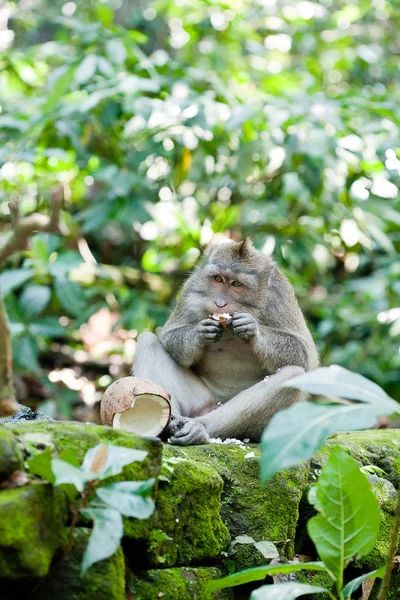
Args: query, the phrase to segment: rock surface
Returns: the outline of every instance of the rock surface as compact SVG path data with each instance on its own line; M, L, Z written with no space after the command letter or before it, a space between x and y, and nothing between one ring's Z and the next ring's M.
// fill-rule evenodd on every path
M338 444L365 467L381 510L381 531L372 553L349 565L349 569L359 574L381 566L388 548L390 533L393 522L396 493L400 483L400 430L358 432L334 436L315 456L310 464L299 466L277 475L264 487L259 484L258 461L260 453L257 445L215 444L185 448L164 445L157 439L140 437L102 426L54 422L15 422L0 426L0 473L5 482L12 472L26 468L29 458L44 451L56 456L71 450L81 462L87 450L101 442L145 450L149 453L143 462L130 464L116 480L142 480L155 477L154 495L156 510L148 520L124 518L124 542L114 556L91 567L83 580L79 574L81 557L89 535L87 526L77 528L72 552L59 561L65 547L69 521L66 496L61 490L32 477L26 486L13 489L0 489L0 584L7 593L6 600L20 600L37 584L34 600L53 597L59 600L125 599L125 564L129 567L129 586L135 600L169 599L249 598L249 591L237 588L210 597L205 590L206 581L231 571L268 563L268 542L274 542L283 561L292 559L296 552L314 557L315 551L306 531L306 523L313 510L307 503L306 494L309 483L315 482L333 447ZM298 580L322 585L321 573L298 575ZM395 599L399 575L395 570L390 599ZM370 600L377 597L374 589Z

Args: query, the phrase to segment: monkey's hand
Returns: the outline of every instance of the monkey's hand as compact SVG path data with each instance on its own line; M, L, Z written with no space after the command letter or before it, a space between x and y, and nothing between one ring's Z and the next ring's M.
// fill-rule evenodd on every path
M196 420L191 418L181 417L177 417L170 422L169 429L170 436L169 441L175 445L193 445L204 444L209 441L209 437L203 424Z
M258 330L258 324L256 320L253 316L248 313L234 313L230 324L232 328L234 334L244 341L248 341L253 338L256 334Z
M222 325L217 321L211 318L206 318L199 323L196 329L199 344L202 346L207 346L214 343L218 342L221 338L223 331Z

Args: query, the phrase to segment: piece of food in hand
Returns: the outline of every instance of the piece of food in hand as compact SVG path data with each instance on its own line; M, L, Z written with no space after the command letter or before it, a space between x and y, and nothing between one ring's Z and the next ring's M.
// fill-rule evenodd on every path
M210 319L211 318L216 321L220 322L222 327L225 328L228 326L230 321L232 317L232 315L228 313L223 313L221 314L215 313L210 315Z
M114 382L105 392L102 399L100 409L100 415L102 423L118 429L122 429L139 435L156 436L160 435L169 422L171 414L170 400L166 391L160 386L145 379L134 377L124 377Z

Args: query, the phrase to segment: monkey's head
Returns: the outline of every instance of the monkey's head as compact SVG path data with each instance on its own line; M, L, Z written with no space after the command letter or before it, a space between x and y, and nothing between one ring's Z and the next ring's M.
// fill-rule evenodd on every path
M218 243L209 247L206 251L199 265L187 282L185 293L190 296L200 314L205 317L209 314L216 314L242 312L256 313L260 305L259 300L267 282L268 276L274 263L272 259L262 254L253 247L250 238L246 237L241 243L232 242Z

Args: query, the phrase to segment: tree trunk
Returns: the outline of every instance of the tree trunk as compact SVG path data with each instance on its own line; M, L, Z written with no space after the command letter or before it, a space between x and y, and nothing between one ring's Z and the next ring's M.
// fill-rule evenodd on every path
M19 407L16 397L13 379L12 361L11 340L3 298L0 292L0 417L13 414Z

